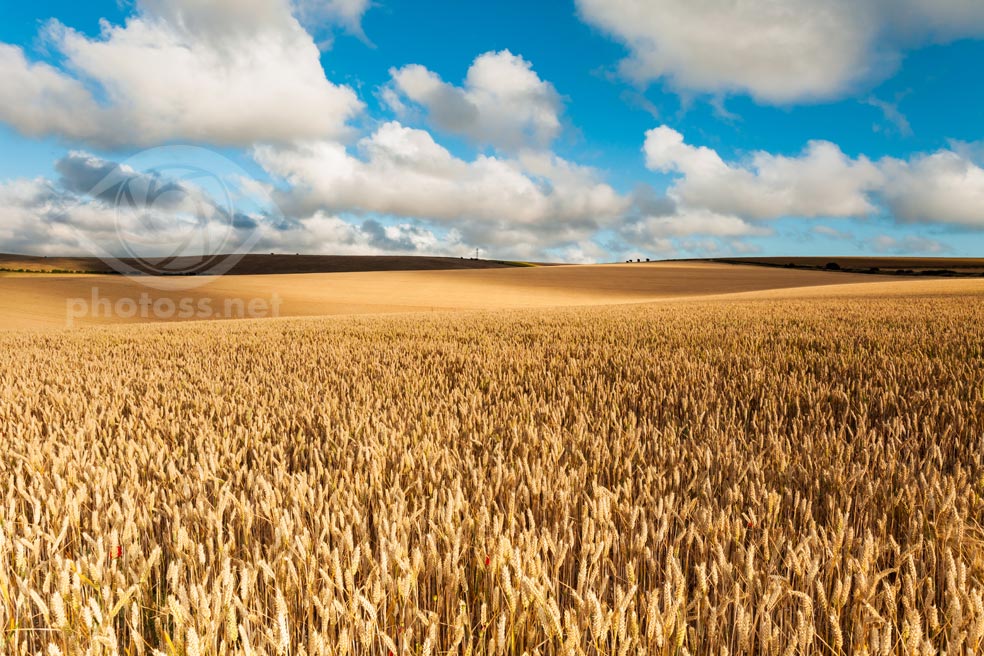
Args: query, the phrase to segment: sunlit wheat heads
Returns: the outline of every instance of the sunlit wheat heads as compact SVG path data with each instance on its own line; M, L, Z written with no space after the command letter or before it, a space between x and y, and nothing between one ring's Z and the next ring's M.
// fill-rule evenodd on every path
M977 297L927 297L682 303L633 307L105 328L60 334L8 334L0 337L0 653L16 656L94 654L206 656L230 654L313 655L963 654L978 653L984 642L984 549L980 527L984 511L984 311Z

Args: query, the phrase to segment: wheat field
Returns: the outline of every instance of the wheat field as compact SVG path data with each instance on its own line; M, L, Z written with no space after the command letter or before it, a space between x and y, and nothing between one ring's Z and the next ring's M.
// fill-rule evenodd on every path
M984 314L981 293L857 294L576 308L107 327L47 334L15 332L0 335L0 478L8 483L0 493L0 653L14 655L436 654L971 654L984 646Z

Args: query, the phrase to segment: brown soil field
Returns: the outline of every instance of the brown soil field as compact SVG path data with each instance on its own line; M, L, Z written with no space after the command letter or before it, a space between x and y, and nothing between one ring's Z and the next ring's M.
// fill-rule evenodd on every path
M851 283L871 283L882 278L853 274L779 269L700 262L534 267L510 267L465 271L392 271L222 276L218 277L154 277L144 276L0 273L0 328L65 328L71 303L74 325L155 321L183 318L197 319L242 318L237 301L245 305L251 300L279 301L278 316L314 316L325 315L600 305L649 302L675 298L707 296ZM146 299L150 303L187 300L195 306L207 298L213 312L207 316L197 313L189 317L163 316L159 313L126 317L110 309L99 313L83 312L84 306L99 307L92 294L115 308L122 299ZM233 303L228 314L224 310L227 302Z

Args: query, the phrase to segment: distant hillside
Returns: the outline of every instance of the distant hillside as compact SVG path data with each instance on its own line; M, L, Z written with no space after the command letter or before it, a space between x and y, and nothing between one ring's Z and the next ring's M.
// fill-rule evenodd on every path
M889 280L875 276L699 262L680 263L619 264L490 268L483 270L433 270L213 276L207 280L172 277L149 280L119 275L109 276L0 274L0 329L66 329L70 309L72 325L182 320L210 320L246 318L243 313L243 300L277 300L277 316L290 317L415 312L527 309L643 303L760 292L773 294L785 290L825 288L835 290L860 283L860 287L947 285L982 290L983 280ZM131 315L117 309L146 295L152 302L168 299L175 310L182 299L189 299L196 310L190 316L168 311ZM96 295L106 302L105 306L89 304ZM204 301L206 310L197 310Z
M724 263L752 265L811 270L822 270L891 275L904 275L958 277L984 276L984 258L937 258L915 257L762 257L716 258L709 261Z
M248 254L241 257L226 274L237 275L386 271L481 269L530 266L530 263L466 258L413 256L354 256L322 255L258 254ZM42 257L11 254L0 254L0 271L12 271L58 273L98 273L113 274L118 272L101 259L93 257ZM180 272L194 269L199 259L184 257L166 261L150 259L146 261L122 258L121 262L139 272L154 274L162 270Z

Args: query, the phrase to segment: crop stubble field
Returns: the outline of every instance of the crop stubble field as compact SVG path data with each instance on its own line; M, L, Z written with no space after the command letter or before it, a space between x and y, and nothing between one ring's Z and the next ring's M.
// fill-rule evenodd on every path
M984 468L984 317L979 290L941 284L918 295L839 293L580 308L109 327L57 333L0 334L0 475L10 483L0 499L0 652L12 654L741 654L976 654L984 643Z

